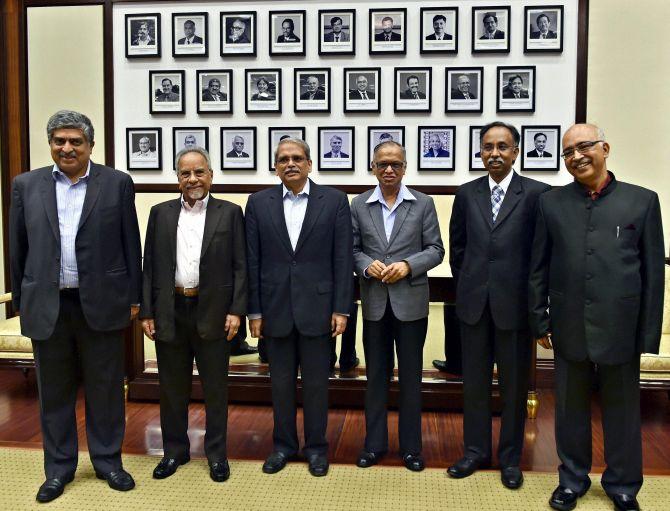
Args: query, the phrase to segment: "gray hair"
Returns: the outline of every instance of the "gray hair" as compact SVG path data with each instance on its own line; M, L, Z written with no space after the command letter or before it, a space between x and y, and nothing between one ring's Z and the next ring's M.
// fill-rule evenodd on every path
M406 151L404 147L399 143L393 140L387 140L382 142L381 142L374 147L373 156L373 160L375 159L378 152L382 147L388 145L392 145L397 147L401 149L403 156L403 161L406 161Z
M47 123L46 129L49 143L51 143L53 137L53 133L57 130L62 129L80 129L90 145L94 143L94 128L89 118L85 115L81 113L69 110L60 110L51 116Z
M207 150L203 148L198 146L192 147L183 149L178 152L175 158L175 162L176 171L178 171L181 160L186 154L193 153L197 153L204 157L207 163L208 169L212 172L211 161L209 154Z
M311 160L311 153L309 145L303 140L296 138L291 137L280 140L274 152L274 161L276 164L279 148L283 145L289 143L295 144L301 147L303 150L307 159L307 160Z

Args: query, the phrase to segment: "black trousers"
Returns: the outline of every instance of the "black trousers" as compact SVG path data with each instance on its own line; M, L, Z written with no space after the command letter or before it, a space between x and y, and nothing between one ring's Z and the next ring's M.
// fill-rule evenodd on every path
M198 335L196 322L198 302L198 297L189 298L176 295L175 300L175 319L176 335L175 342L156 341L156 348L160 387L160 416L164 454L167 457L183 460L189 459L190 445L188 434L188 406L191 394L193 363L194 357L196 362L205 400L206 422L204 450L210 464L227 459L226 443L228 407L228 374L230 351L230 343L224 337L216 340L204 340Z
M381 321L364 320L363 338L365 354L367 383L365 399L366 432L365 451L384 454L388 449L387 407L389 383L393 366L388 361L393 358L394 340L398 359L398 372L400 390L399 409L399 445L400 455L411 454L420 454L422 449L421 426L421 397L422 357L428 321L426 317L415 321L400 321L394 315L389 301Z
M532 341L528 332L524 330L502 330L496 327L491 316L488 303L479 321L474 326L461 322L464 414L464 456L488 462L491 458L492 448L492 421L491 400L492 378L494 360L497 365L499 386L503 404L498 451L498 461L501 468L519 465L523 446L527 399L529 367L531 357Z
M76 471L78 456L78 442L75 409L80 376L84 386L87 442L91 461L96 471L104 473L118 470L122 466L121 450L125 428L124 382L122 331L99 332L90 328L82 312L78 290L66 290L60 292L60 310L54 331L50 338L43 340L32 340L39 394L41 423L43 438L45 474L47 478L63 477Z
M640 358L637 354L629 363L617 365L597 365L588 360L577 362L569 361L556 354L555 359L555 385L556 401L555 428L557 449L560 460L559 473L560 484L576 491L582 490L587 482L592 459L591 404L592 384L594 380L598 383L601 402L605 460L607 467L602 476L601 483L607 493L623 493L636 495L642 485L642 449L640 425L640 395L639 384Z
M340 369L348 369L354 366L357 354L355 348L358 310L358 304L354 300L350 309L346 328L341 337L341 342L339 360L339 365ZM336 345L335 339L333 339L332 344L330 362L330 368L333 369L337 360Z
M274 423L273 433L274 449L291 457L299 451L299 444L296 423L297 406L296 402L297 372L300 367L302 388L305 442L303 452L306 457L316 454L326 455L328 448L326 434L328 414L328 397L329 363L332 338L330 334L313 337L301 335L295 327L288 336L279 338L266 338L266 348L268 353L270 368Z

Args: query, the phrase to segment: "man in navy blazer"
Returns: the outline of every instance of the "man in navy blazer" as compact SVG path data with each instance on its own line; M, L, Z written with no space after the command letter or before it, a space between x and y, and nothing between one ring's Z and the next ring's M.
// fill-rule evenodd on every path
M9 226L12 292L14 310L20 311L21 333L32 340L38 384L46 479L36 495L39 502L48 502L61 495L66 484L73 480L78 458L75 409L79 379L85 388L87 443L96 476L106 480L113 489L125 491L134 488L133 478L122 469L121 452L125 423L123 380L124 375L122 331L131 321L131 305L139 304L141 284L141 251L132 180L127 174L89 161L95 139L93 127L86 115L71 111L58 111L47 122L47 133L54 165L21 174L13 182Z
M251 336L265 338L270 367L274 418L274 450L263 466L264 473L275 473L284 468L288 459L297 454L299 447L296 425L296 388L297 372L300 367L303 395L305 442L303 452L309 463L309 472L315 476L325 476L328 470L326 430L328 410L328 386L331 346L334 337L344 332L353 297L353 256L350 208L345 194L332 188L318 185L307 178L312 166L309 146L302 140L288 138L279 142L274 157L276 172L283 184L250 195L246 210L247 254L249 278L249 315Z

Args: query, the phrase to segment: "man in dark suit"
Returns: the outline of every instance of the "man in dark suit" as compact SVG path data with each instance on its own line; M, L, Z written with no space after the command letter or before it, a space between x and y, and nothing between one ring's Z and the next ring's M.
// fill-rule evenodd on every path
M164 456L153 471L153 478L163 479L173 475L179 466L189 461L188 412L194 356L203 390L207 417L204 448L210 468L210 478L217 482L226 481L230 476L226 447L227 417L227 381L230 352L230 342L237 333L247 305L247 282L244 223L241 207L212 197L209 193L213 177L209 156L206 150L197 147L180 151L176 157L177 176L182 197L153 206L150 213L145 242L142 303L140 314L145 335L155 341L160 385L160 414Z
M445 32L446 24L446 18L443 14L439 14L434 16L432 22L434 30L434 33L427 36L425 40L452 40L453 36Z
M639 510L636 496L643 482L639 384L640 356L641 352L658 353L661 333L664 286L664 242L659 200L656 192L619 181L606 168L610 147L602 131L590 124L576 124L566 132L562 140L565 165L576 181L546 194L540 199L529 282L532 332L539 344L555 351L556 441L559 460L559 483L550 500L551 507L560 510L574 509L577 500L590 488L591 450L591 397L594 378L598 385L601 400L606 468L601 478L601 484L617 510Z
M479 38L480 40L493 39L505 39L505 33L497 28L498 20L497 16L495 12L488 12L484 14L483 20L484 30L484 34Z
M408 88L400 93L400 99L426 99L425 93L419 90L419 80L418 76L414 75L410 75L407 79Z
M249 44L250 40L246 30L247 24L250 19L248 18L236 18L233 22L230 27L229 34L227 35L226 42L230 44Z
M294 32L295 27L293 19L287 18L283 20L281 27L282 29L282 34L277 37L277 43L299 43L300 39Z
M422 156L427 157L449 157L450 155L449 151L443 148L443 144L441 139L439 135L434 133L429 136L429 143L430 147L428 151Z
M331 31L324 34L324 42L350 42L350 37L348 33L342 30L343 21L341 17L335 16L330 19L330 23Z
M375 95L373 91L368 90L368 79L363 75L359 75L356 80L357 90L349 90L349 100L362 100L375 99Z
M302 382L305 442L303 452L309 463L309 472L315 476L325 476L328 470L326 430L328 411L328 385L331 345L334 337L344 332L353 298L352 279L353 268L352 231L349 204L345 194L332 188L318 185L307 178L312 166L309 146L302 140L289 138L279 142L275 154L275 167L282 184L250 195L246 210L247 252L249 279L249 314L251 337L264 337L270 365L274 419L274 451L263 464L264 473L275 473L283 469L289 459L298 453L299 445L296 426L296 385L298 366Z
M325 100L325 95L324 90L320 87L320 83L317 77L312 75L308 77L306 81L307 87L306 91L300 95L300 100Z
M349 154L342 152L342 137L337 135L333 135L330 139L329 143L330 143L331 150L323 155L324 158L349 158Z
M527 157L538 158L551 158L552 154L544 150L546 146L547 140L546 134L539 132L534 135L534 141L535 149L529 151L526 155Z
M469 75L463 74L458 77L457 82L457 88L451 88L450 95L451 99L476 99L476 95L470 90L471 85Z
M233 146L232 150L227 153L225 157L232 158L248 158L249 154L243 151L244 147L244 139L242 136L236 135L233 141Z
M545 13L541 13L541 14L537 16L536 21L537 31L531 31L530 38L533 39L556 39L557 37L556 32L549 30L550 26L550 22L549 18Z
M504 87L502 97L506 99L526 99L530 97L527 89L523 89L523 79L519 74L511 76L508 80L508 84Z
M180 100L179 92L174 92L172 81L168 78L164 78L161 82L161 88L162 92L156 94L156 102L176 102Z
M519 154L519 133L515 127L501 122L492 122L480 130L480 144L483 162L488 175L460 186L455 197L450 224L450 264L456 284L456 312L461 322L464 407L464 457L448 469L448 475L461 479L490 464L492 451L490 399L494 361L497 365L499 385L503 403L498 454L502 482L507 488L516 489L522 485L523 476L519 466L524 439L528 378L533 343L528 330L528 297L527 286L531 248L538 196L550 188L547 184L517 175L512 167Z
M187 20L184 24L184 35L186 36L178 40L178 45L203 44L203 39L195 34L195 22L191 20Z
M208 102L213 101L227 101L227 94L221 91L221 81L217 78L211 78L208 82L207 89L202 90L202 101Z
M383 18L381 23L382 27L382 32L375 34L374 39L377 42L390 42L401 41L402 39L401 35L393 31L394 22L392 17L387 16Z
M75 408L79 379L83 382L86 399L86 424L88 448L97 478L106 479L112 489L125 491L134 488L134 479L122 468L121 449L125 427L123 381L124 376L122 330L129 325L132 304L139 304L141 281L141 251L132 180L127 174L89 161L95 139L93 127L86 115L70 111L58 111L47 122L47 133L54 165L18 175L13 182L9 229L13 306L20 315L22 335L32 339L38 381L46 479L37 493L38 502L48 502L61 495L66 484L73 480L78 460Z
M148 46L156 44L154 40L150 35L149 26L149 21L142 21L139 25L136 36L131 42L131 46Z

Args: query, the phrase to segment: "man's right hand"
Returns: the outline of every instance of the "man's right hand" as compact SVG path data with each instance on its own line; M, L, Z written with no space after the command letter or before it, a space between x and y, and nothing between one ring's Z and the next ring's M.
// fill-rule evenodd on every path
M249 320L249 324L250 332L252 338L263 338L262 332L263 328L263 318L253 319Z
M382 271L387 267L384 263L378 260L374 260L366 269L366 272L369 277L375 278L382 281Z
M154 319L143 319L142 322L142 327L145 335L151 339L153 341L155 341L155 328Z

